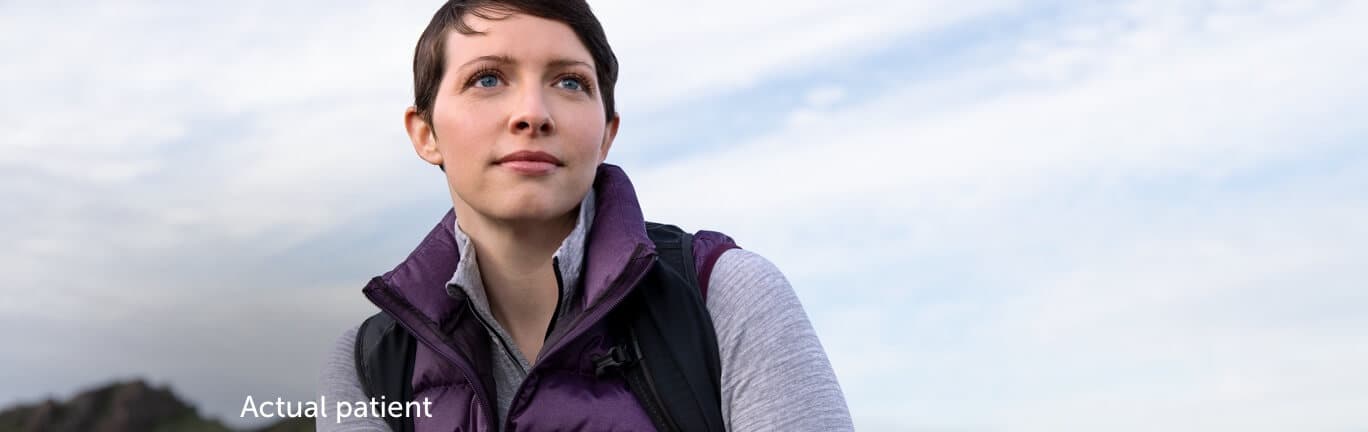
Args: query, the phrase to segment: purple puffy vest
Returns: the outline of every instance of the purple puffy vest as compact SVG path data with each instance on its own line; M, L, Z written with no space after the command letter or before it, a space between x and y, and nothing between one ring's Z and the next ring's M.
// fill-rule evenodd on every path
M621 375L596 376L592 359L601 356L617 343L607 330L605 316L637 286L656 260L655 246L646 234L644 220L631 183L619 167L601 164L593 186L596 193L595 221L588 234L583 284L572 304L574 321L555 328L554 344L543 347L541 358L529 372L510 405L504 431L648 431L656 429ZM450 211L403 263L365 287L364 295L408 330L417 340L411 384L414 400L430 400L432 417L414 417L416 432L497 431L490 359L491 341L466 299L451 296L445 288L459 261L453 234L455 214ZM704 292L712 265L723 251L735 247L730 238L717 232L701 231L694 236L695 263Z

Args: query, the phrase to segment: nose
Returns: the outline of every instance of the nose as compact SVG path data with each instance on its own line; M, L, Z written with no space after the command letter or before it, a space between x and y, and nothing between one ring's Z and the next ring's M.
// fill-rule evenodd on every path
M540 89L528 89L521 94L513 114L510 118L509 123L510 132L516 135L527 134L532 136L553 134L556 129L548 107Z

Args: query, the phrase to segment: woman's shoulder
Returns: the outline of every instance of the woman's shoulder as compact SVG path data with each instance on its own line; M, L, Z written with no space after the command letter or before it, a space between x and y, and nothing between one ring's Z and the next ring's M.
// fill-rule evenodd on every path
M326 388L328 383L339 383L344 384L348 387L357 383L355 364L355 344L360 323L347 328L336 338L324 359L320 381Z
M852 426L846 403L826 354L793 287L775 264L756 252L732 248L721 255L711 276L711 286L706 303L713 320L722 364L721 382L724 411L732 430L774 429L779 430L851 430Z
M785 275L773 262L758 253L743 249L728 249L719 256L709 277L709 285L706 304L715 321L752 320L768 321L788 315L805 315L797 296Z
M787 279L777 265L765 257L753 251L737 248L725 250L719 256L709 277L710 291L717 290L747 289L752 290L792 290ZM710 292L710 299L714 292Z

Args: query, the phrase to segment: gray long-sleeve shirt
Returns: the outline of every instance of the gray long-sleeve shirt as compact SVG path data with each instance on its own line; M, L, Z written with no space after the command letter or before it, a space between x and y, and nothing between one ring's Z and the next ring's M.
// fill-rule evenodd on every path
M754 252L736 249L721 254L711 276L706 306L713 319L720 352L722 413L728 430L840 431L854 429L844 397L828 360L800 302L785 277L772 263ZM318 391L330 401L368 401L356 376L353 354L356 327L344 332L323 364ZM492 350L499 418L504 417L513 393L517 389L531 364L516 350ZM456 235L462 258L450 287L463 289L476 304L477 313L488 314L488 306L468 238L457 228ZM564 275L578 275L587 225L592 224L592 192L582 205L577 226L556 254ZM337 424L336 419L319 419L318 431L358 431L389 430L381 418L348 418ZM486 317L493 326L491 338L512 345L512 341L496 320ZM576 285L567 279L565 291Z

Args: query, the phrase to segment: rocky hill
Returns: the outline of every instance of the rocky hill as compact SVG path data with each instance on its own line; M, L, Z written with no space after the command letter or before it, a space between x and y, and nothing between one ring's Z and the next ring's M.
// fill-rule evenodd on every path
M181 400L168 388L154 388L138 380L107 385L80 393L65 401L48 400L43 402L0 409L0 432L232 432L236 431L215 420L201 417L194 406ZM313 419L302 418L285 420L257 430L263 432L301 432L314 430Z

